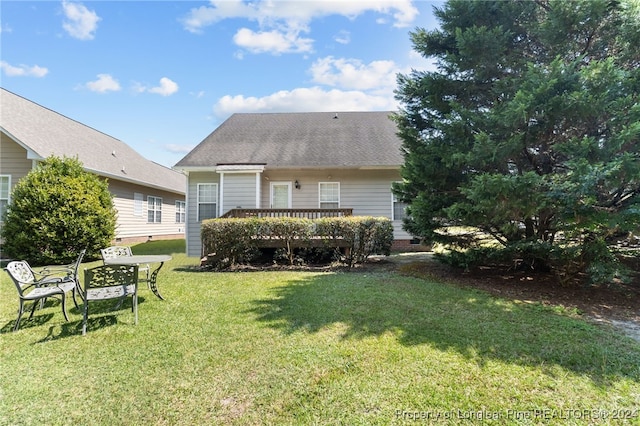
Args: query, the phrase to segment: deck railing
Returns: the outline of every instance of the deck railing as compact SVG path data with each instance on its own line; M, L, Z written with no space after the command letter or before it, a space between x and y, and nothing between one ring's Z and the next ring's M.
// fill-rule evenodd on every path
M314 219L325 217L333 217L352 216L352 208L339 208L333 209L329 208L307 209L260 209L238 208L233 208L220 217L224 218L275 217L292 217Z

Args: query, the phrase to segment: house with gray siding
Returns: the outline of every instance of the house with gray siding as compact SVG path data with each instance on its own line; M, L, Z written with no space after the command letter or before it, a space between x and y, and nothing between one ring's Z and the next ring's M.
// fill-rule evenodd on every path
M191 256L202 255L200 228L203 220L222 216L234 209L351 209L353 215L379 216L391 218L394 228L395 246L409 248L416 240L401 228L405 205L396 201L391 190L393 182L401 181L400 168L403 163L402 146L395 123L390 118L391 112L341 112L337 113L312 112L308 113L250 113L234 114L209 135L173 167L187 175L187 253Z
M59 157L77 157L86 170L107 179L117 213L117 224L115 242L129 243L157 239L184 238L186 222L186 175L148 160L121 141L4 89L0 89L0 215L10 201L11 191L18 181L44 159L52 155Z

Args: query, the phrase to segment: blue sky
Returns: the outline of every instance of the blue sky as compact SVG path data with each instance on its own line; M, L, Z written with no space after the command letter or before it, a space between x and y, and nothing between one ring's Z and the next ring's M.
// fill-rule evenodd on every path
M431 68L432 64L412 51L409 33L417 27L431 29L437 25L432 13L432 5L443 6L441 1L373 0L215 1L4 1L0 2L0 75L2 87L19 95L125 142L146 158L171 167L233 113L248 112L349 111L395 110L398 106L393 94L398 73Z

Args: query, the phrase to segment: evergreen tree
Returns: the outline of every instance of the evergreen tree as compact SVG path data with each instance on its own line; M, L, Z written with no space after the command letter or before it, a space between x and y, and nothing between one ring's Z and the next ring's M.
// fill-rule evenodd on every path
M98 255L99 249L109 245L115 235L116 213L106 180L84 170L80 160L69 158L63 159L51 156L41 162L22 179L17 183L12 193L11 200L5 215L2 231L4 253L12 258L25 259L34 265L72 263L82 249L87 249L88 258Z
M614 236L638 229L640 209L640 3L636 0L586 0L486 1L451 0L435 12L441 27L432 31L417 29L410 34L415 50L427 58L436 58L436 72L415 71L398 77L397 99L403 104L396 118L404 145L405 161L402 171L404 183L395 186L396 195L410 204L406 230L429 241L448 244L468 261L472 257L483 263L498 258L534 267L552 268L567 275L585 271L596 281L608 279L619 270L609 244ZM502 250L485 248L488 235ZM464 251L483 246L482 250Z

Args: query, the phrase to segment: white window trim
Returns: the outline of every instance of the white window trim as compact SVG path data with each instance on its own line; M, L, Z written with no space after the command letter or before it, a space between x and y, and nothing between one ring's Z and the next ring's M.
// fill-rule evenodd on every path
M201 222L199 205L203 204L215 204L217 209L219 206L219 202L218 183L212 182L213 183L208 183L198 183L196 190L196 204L197 222ZM215 198L215 202L207 202L205 203L200 201L200 187L204 185L210 186L214 187Z
M337 185L337 191L338 197L337 201L338 207L336 208L340 208L341 204L341 191L340 182L337 182L330 181L326 182L318 182L318 207L322 209L322 202L327 203L331 202L333 203L336 201L323 201L321 198L321 189L322 185Z
M133 215L136 216L143 216L144 214L144 195L141 193L134 192L133 197Z
M0 175L0 178L7 178L8 183L7 190L7 197L5 198L0 198L0 200L5 200L7 203L7 207L11 202L11 175ZM2 216L0 211L0 220L2 220Z
M162 214L163 198L159 197L147 195L147 223L162 223ZM149 221L149 214L150 210L154 212L153 217L153 221ZM160 212L160 220L156 221L157 212ZM151 207L150 203L150 199L153 199L153 210ZM159 208L156 209L157 203L159 199Z
M397 197L393 192L391 189L391 220L394 221L400 221L404 219L402 218L396 219L395 216L395 203L399 203L404 204L406 209L406 203L399 201Z
M180 224L185 223L186 223L186 202L181 200L175 200L175 205L176 219L178 219L178 215L180 215L180 220L176 220L176 223ZM181 219L184 218L184 220Z

